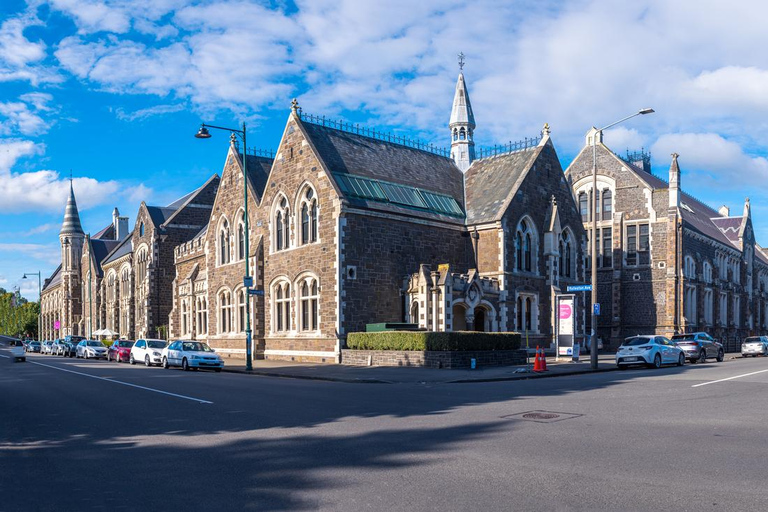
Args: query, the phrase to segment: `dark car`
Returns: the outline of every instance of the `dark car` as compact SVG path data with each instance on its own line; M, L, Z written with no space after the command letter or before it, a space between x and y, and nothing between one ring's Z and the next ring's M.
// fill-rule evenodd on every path
M719 362L724 361L724 350L722 344L713 339L710 335L704 332L695 332L693 333L679 334L672 336L672 341L685 352L686 358L692 362L698 362L703 363L709 358L715 358Z
M131 349L135 342L131 340L125 340L121 339L115 341L109 348L107 352L107 361L114 360L118 362L127 362L129 361Z
M76 353L77 345L82 341L87 339L83 336L70 335L66 335L63 341L63 347L60 352L60 355L67 357L75 357Z
M29 353L40 353L41 351L41 342L37 341L30 341L25 348L25 351Z

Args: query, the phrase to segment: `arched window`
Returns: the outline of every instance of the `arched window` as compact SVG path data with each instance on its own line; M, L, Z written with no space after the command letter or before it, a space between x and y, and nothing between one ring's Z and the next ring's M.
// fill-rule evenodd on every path
M245 332L246 328L246 288L242 288L237 292L238 302L238 331Z
M197 330L198 334L207 334L207 322L208 318L207 301L206 297L199 296L197 299Z
M275 220L274 225L275 249L277 251L287 249L290 245L290 210L287 199L283 196L279 196L278 203L274 216Z
M186 336L188 333L187 305L186 300L182 300L181 307L181 332L182 336Z
M559 266L558 271L560 276L563 276L565 270L564 245L561 239L558 243Z
M531 245L531 237L530 233L526 233L524 243L524 259L525 261L524 270L530 272L531 270L531 254L532 250Z
M532 308L533 302L531 297L526 297L525 302L525 326L527 331L530 331L532 327Z
M300 223L299 230L301 234L300 241L302 245L318 241L318 204L314 189L307 185L302 191L298 208L300 212Z
M140 249L137 256L137 268L136 273L137 283L140 287L144 282L147 277L148 261L148 251L146 247Z
M612 220L612 191L609 189L604 189L602 196L602 220Z
M219 229L218 245L219 253L219 265L224 265L229 263L231 258L230 231L228 222L225 218Z
M696 279L696 265L694 259L690 256L686 256L684 263L684 274L686 278L691 279Z
M238 260L242 260L246 258L245 249L245 214L243 213L239 221L237 231L237 256Z
M273 332L285 332L290 331L291 327L290 300L291 302L291 287L289 282L282 281L275 284L272 291L274 319Z
M461 140L465 140L466 138L466 133L465 128L461 127L459 131L459 139Z
M515 244L516 246L516 269L520 271L523 270L523 243L522 234L519 230L516 234Z
M143 237L145 232L144 225L144 223L142 222L140 223L139 234L142 238Z
M581 192L578 196L579 208L582 219L585 222L589 220L589 215L588 198L586 192Z
M414 300L411 307L410 314L410 323L417 324L419 324L419 305L417 300Z
M232 318L232 303L231 292L227 290L223 290L218 294L219 316L219 333L227 333L233 331Z
M516 260L515 267L518 271L535 272L537 267L537 239L532 222L527 217L518 224L515 237L516 249Z
M453 133L453 141L458 140L458 130L454 128Z
M559 261L560 259L559 275L568 278L572 277L572 244L570 232L571 231L567 230L561 234L561 238L559 242Z
M301 331L316 331L319 325L318 310L318 284L316 279L312 278L306 278L300 282L300 304L301 326Z

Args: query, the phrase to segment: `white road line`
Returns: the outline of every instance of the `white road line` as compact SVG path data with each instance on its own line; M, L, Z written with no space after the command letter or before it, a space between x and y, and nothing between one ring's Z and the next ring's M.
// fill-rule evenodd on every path
M0 357L6 358L10 358L10 356L8 356L0 354Z
M61 371L105 381L145 390L162 394L175 397L193 401L203 404L213 404L213 402L173 393L129 383L108 378L93 375L81 372L66 369L33 361L27 361L33 364Z
M768 372L768 370L763 370L726 378L708 382L697 384L692 386L693 388L721 382L728 381L744 377L758 374Z

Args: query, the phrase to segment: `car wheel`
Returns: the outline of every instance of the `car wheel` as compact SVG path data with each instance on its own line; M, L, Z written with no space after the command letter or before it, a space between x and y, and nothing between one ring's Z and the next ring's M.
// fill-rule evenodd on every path
M135 365L135 360L133 354L131 353L129 357L129 362L131 365Z
M699 354L698 359L698 363L705 363L706 361L706 353L704 349L702 349Z
M119 363L123 363L122 358L120 353L118 353L116 359L116 361Z
M217 373L219 373L223 370L220 368L216 368L213 370Z
M145 355L145 357L144 362L145 366L150 367L151 365L150 360L148 355Z
M680 353L678 360L678 366L684 366L685 364L686 359L684 354L682 353Z
M657 369L661 367L662 363L661 355L657 353L654 358L653 363L653 367Z
M106 361L109 362L111 361L109 353L107 353L106 357Z
M186 358L185 357L182 361L182 369L185 371L189 371L190 369L188 362Z
M85 352L83 357L86 359L89 359L89 356L87 352Z
M169 366L168 361L166 357L163 357L162 362L162 367L165 369L169 369Z
M721 348L718 352L716 360L719 362L723 362L724 360L724 352Z

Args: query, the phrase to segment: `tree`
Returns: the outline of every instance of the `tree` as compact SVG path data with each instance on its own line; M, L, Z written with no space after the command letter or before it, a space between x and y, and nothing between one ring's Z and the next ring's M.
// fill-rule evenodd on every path
M16 337L37 337L38 325L38 318L40 307L38 302L29 302L17 292L11 293L0 287L0 334Z

